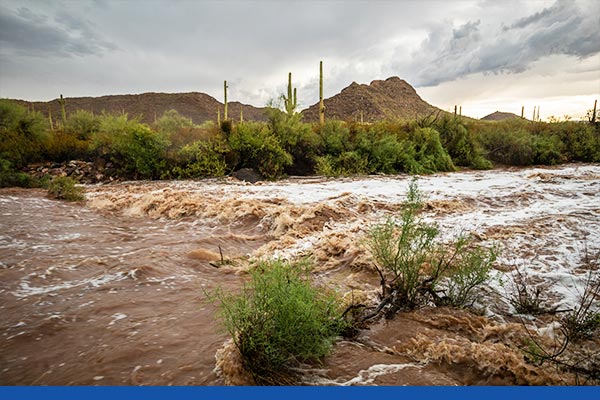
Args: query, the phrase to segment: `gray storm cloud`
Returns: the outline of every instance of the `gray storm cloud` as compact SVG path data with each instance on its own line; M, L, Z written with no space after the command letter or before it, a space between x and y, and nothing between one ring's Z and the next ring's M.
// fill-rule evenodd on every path
M598 15L581 9L576 3L568 1L557 1L554 5L532 15L519 19L514 23L491 32L482 27L480 21L471 21L455 28L446 24L439 24L429 33L427 38L413 54L413 66L418 66L419 70L414 72L414 83L419 86L432 86L473 73L517 73L525 71L536 61L543 57L562 54L584 58L600 52L600 20Z
M0 14L0 48L4 56L13 55L22 55L30 57L39 57L58 56L63 57L97 55L118 48L113 43L103 40L86 21L62 12L53 21L45 15L38 14L25 7L20 7L16 13L4 10Z
M364 83L396 75L416 86L433 86L478 73L493 74L524 72L545 56L562 55L584 58L600 53L600 2L593 0L527 2L506 0L441 1L294 1L278 2L253 0L220 2L206 1L103 1L77 1L1 0L0 9L0 96L34 99L54 98L58 90L69 89L71 95L97 95L151 91L203 91L221 97L223 80L231 81L230 94L238 100L262 106L268 98L277 98L285 89L288 71L292 72L303 107L317 102L318 62L324 60L326 97L333 95L353 81Z

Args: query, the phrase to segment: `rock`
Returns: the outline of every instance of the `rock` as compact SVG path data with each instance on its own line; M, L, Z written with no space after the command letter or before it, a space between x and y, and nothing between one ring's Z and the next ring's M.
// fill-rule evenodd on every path
M234 172L233 172L231 176L239 180L247 182L254 183L264 180L264 177L257 171L251 168L243 168L239 170Z

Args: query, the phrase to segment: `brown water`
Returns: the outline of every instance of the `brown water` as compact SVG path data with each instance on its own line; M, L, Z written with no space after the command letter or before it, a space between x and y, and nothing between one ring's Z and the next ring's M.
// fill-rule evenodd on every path
M227 268L218 269L208 264L220 245L226 257L244 255L265 242L262 238L242 229L232 231L203 225L197 221L144 219L100 213L80 205L48 200L41 191L21 190L1 190L0 289L0 383L26 385L196 385L221 383L213 372L216 351L227 339L214 322L214 306L206 302L202 289L209 290L217 285L227 288L238 287L241 278Z
M215 306L206 301L205 292L220 286L227 290L240 288L250 260L258 258L313 256L316 279L338 290L344 301L376 301L379 281L361 241L369 225L396 214L403 199L410 176L333 180L315 178L251 185L230 181L179 182L142 182L86 187L88 201L84 205L48 200L42 190L0 189L0 385L188 385L251 384L229 346L223 344L229 339L215 320ZM600 244L600 166L568 166L561 169L470 172L422 177L419 185L428 197L425 218L437 222L444 231L471 231L482 245L500 243L506 249L496 266L499 276L519 265L525 265L553 301L564 306L571 304L578 288L580 247L586 239L589 250L598 251ZM352 341L340 341L322 365L302 368L298 384L353 385L375 384L396 385L530 384L573 383L572 377L555 371L547 365L541 368L526 363L519 348L527 338L521 319L512 317L501 287L494 281L480 295L481 316L455 309L424 309L398 315L394 320L376 322ZM216 268L214 262L220 260L219 247L233 265ZM533 322L542 328L553 321L543 318ZM595 349L600 345L598 339L588 345Z

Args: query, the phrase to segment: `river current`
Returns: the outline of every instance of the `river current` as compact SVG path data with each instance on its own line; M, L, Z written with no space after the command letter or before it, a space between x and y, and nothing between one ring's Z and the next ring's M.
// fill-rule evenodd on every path
M397 213L411 177L403 176L340 179L292 178L277 182L252 185L232 180L133 182L86 186L86 203L68 203L49 199L44 191L32 189L0 189L0 385L202 385L247 384L232 360L223 359L223 346L229 338L215 318L216 308L205 295L213 289L239 290L254 259L313 257L315 279L336 289L345 298L376 299L378 280L361 240L369 226ZM351 385L368 384L404 385L517 384L561 383L560 378L527 365L512 344L522 332L522 325L513 318L501 278L517 266L534 275L552 303L566 308L575 303L584 273L579 269L584 252L600 252L600 165L568 165L560 167L461 172L420 177L419 186L426 200L424 218L439 225L446 238L459 233L470 233L483 245L499 244L504 248L495 270L496 279L481 292L479 315L452 309L425 309L399 315L395 320L377 322L353 341L340 341L322 365L303 368L299 384ZM233 262L219 267L221 257ZM540 326L552 321L538 321Z

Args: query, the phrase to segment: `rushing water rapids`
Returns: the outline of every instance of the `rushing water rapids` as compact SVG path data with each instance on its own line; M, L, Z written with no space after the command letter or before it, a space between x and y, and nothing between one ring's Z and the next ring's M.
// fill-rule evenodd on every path
M51 385L202 385L244 382L230 362L216 361L214 356L228 338L214 321L215 307L206 301L204 291L217 287L235 289L241 286L249 261L256 258L313 256L316 278L340 291L340 295L375 299L378 283L361 240L368 226L396 213L404 200L410 176L336 179L307 178L252 185L232 180L133 182L86 187L88 201L84 204L71 204L47 199L43 190L0 189L0 384ZM496 266L496 278L506 277L515 266L534 276L552 304L568 309L576 302L586 272L580 269L584 248L591 253L600 251L600 165L569 165L555 168L518 169L438 174L419 178L419 186L427 201L423 217L439 224L446 238L463 231L473 234L482 245L502 244L503 252ZM525 364L519 355L505 346L521 333L521 327L510 315L513 311L506 297L506 288L495 278L481 295L478 305L486 316L475 316L465 311L445 309L415 311L371 326L356 342L338 342L333 353L320 368L303 370L303 384L500 384L549 383L552 377ZM212 266L220 257L219 250L235 263L219 268Z

